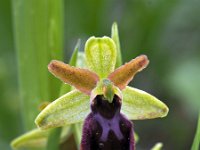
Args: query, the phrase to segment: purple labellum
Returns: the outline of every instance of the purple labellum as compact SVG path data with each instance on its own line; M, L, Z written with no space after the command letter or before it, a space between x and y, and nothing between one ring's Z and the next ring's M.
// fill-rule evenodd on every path
M111 104L107 101L109 100L105 100L104 96L100 95L97 95L91 104L91 112L87 117L84 122L82 138L81 145L81 150L134 150L134 143L133 128L132 124L124 115L120 113L121 105L121 100L116 94Z

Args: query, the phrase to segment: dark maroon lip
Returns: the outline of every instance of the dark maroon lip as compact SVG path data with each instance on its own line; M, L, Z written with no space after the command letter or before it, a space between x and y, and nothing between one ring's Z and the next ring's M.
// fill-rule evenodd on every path
M133 128L132 124L125 116L120 113L121 107L121 99L116 95L115 94L112 102L113 103L111 103L102 96L104 95L97 95L94 99L91 104L91 112L87 117L84 122L83 132L82 136L81 145L81 150L134 150L134 145Z
M120 113L121 105L121 99L116 95L114 95L113 101L114 102L110 103L106 100L104 100L103 95L97 95L93 101L92 106L91 104L91 109L93 113L98 113L105 118L110 119L114 117L116 113Z

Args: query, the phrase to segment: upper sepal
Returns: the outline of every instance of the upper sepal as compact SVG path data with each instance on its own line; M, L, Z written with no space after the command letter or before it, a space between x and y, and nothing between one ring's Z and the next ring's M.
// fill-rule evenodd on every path
M86 62L89 69L97 73L100 78L105 78L112 72L113 72L115 67L117 54L116 50L116 46L114 42L111 38L105 36L101 38L92 37L88 39L85 45Z
M122 92L123 93L122 112L123 113L130 119L128 120L140 120L157 118L161 117L165 117L168 113L169 110L167 106L162 102L155 97L141 90L127 86Z
M57 127L75 123L83 121L85 119L87 115L90 111L89 106L89 96L82 93L76 90L74 90L62 96L47 106L37 117L35 121L36 125L41 128L44 129Z

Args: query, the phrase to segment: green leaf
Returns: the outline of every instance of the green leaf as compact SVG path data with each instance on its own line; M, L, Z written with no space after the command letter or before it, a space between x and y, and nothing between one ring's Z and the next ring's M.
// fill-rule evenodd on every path
M114 22L112 26L111 35L112 38L116 45L117 53L116 67L115 65L116 68L121 66L122 64L122 58L121 53L120 42L118 32L118 27L116 22Z
M114 71L115 66L116 62L117 51L116 50L116 46L114 42L111 38L105 36L101 38L92 37L88 39L85 45L86 62L89 69L97 73L100 77L101 78L106 78L108 75L109 74Z
M77 149L79 149L79 146L81 142L82 133L82 129L83 123L77 123L73 125L73 132L75 140L77 145Z
M35 129L33 130L28 132L13 140L11 144L11 145L14 149L25 148L34 148L45 147L47 142L47 138L49 134L49 130L45 130Z
M44 129L62 126L80 122L84 120L86 117L88 113L89 115L90 110L89 105L90 107L89 96L86 95L76 90L74 90L62 96L47 106L37 117L35 121L38 127Z
M48 140L46 148L46 150L59 150L59 146L60 136L62 128L60 126L59 128L55 128L51 130L49 137L48 135Z
M33 148L42 148L46 147L47 143L47 139L49 135L52 130L48 130L34 129L18 137L11 142L11 147L14 149ZM60 137L59 143L65 142L63 141L69 136L71 128L68 126L64 127L63 128Z
M167 115L168 111L168 107L162 102L153 96L141 90L134 88L129 87L127 86L122 92L123 96L122 109L122 113L123 113L131 120L136 120L151 119L160 117L164 117Z
M59 92L60 83L50 75L47 69L47 66L50 60L55 59L62 59L63 41L63 0L56 0L58 1L51 0L47 1L35 0L12 0L13 11L14 33L15 37L15 41L17 56L19 77L21 113L23 118L23 125L27 131L34 128L33 122L38 113L37 108L40 103L44 101L48 101L54 99L58 96Z
M199 150L200 142L200 112L199 114L197 126L197 128L194 140L192 146L191 150Z
M79 38L76 44L72 55L69 62L69 65L74 66L78 66L76 65L78 60L77 60L80 47L81 41Z

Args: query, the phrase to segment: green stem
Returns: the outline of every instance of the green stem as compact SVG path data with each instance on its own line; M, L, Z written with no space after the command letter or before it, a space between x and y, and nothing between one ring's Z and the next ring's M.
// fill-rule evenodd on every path
M80 150L80 146L82 134L82 125L84 124L81 123L77 123L73 125L73 132L76 144L78 150L79 148Z
M48 139L46 150L59 150L59 146L60 136L62 129L61 127L57 128L51 130L53 131L51 131L49 136Z

